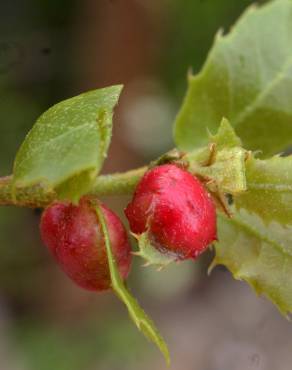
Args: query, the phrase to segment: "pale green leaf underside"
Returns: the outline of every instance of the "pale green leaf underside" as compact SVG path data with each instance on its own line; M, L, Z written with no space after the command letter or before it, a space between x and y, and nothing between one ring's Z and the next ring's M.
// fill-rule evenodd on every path
M189 87L182 107L178 115L175 125L175 141L180 149L188 151L200 146L208 141L207 129L214 133L222 118L227 117L244 143L245 148L253 150L262 150L267 155L280 151L292 143L292 106L291 102L292 90L292 0L277 0L258 8L254 5L248 9L228 35L224 36L218 32L214 45L202 70L198 75L189 76Z
M210 141L216 144L216 153L214 163L205 169L210 173L211 178L215 179L221 191L224 193L236 194L244 192L246 189L245 164L246 152L241 146L241 141L227 119L223 118L216 135L210 137Z
M232 127L227 119L223 118L216 135L210 135L209 139L210 143L209 147L202 148L189 153L187 157L190 165L189 170L195 174L202 176L208 181L211 186L215 183L219 190L223 193L237 194L246 190L245 166L246 152L241 146L241 141L236 135Z
M224 117L223 117L219 126L217 133L214 135L210 134L209 136L209 140L211 143L215 143L216 145L217 150L236 147L241 147L242 145L240 138L237 136L233 128L228 120Z
M264 221L268 222L274 220L282 224L292 224L292 156L284 157L276 156L266 160L255 159L253 156L246 161L246 167L247 191L238 195L234 198L237 208L244 208L250 211L257 213Z
M226 193L235 194L242 192L246 190L245 167L245 151L241 148L236 147L232 148L222 149L218 151L214 164L207 167L203 167L198 170L199 174L207 177L216 182L222 192Z
M216 245L216 256L213 264L223 264L230 270L235 278L247 281L255 290L259 294L263 294L269 298L279 309L284 315L292 311L292 226L282 226L275 222L265 225L258 216L250 214L243 210L235 214L231 220L224 216L220 216L218 221L219 241Z
M121 91L122 86L114 86L88 92L61 102L52 107L41 115L21 146L17 154L14 165L14 186L18 188L31 186L40 182L50 190L55 189L62 197L77 198L88 190L101 167L106 156L111 137L113 109L117 102Z
M111 276L112 288L117 295L126 306L128 310L129 314L133 321L141 332L150 340L157 345L161 352L164 356L168 365L170 361L168 348L164 340L160 334L152 321L146 314L142 308L141 308L136 300L131 294L125 286L120 276L113 254L111 248L109 236L106 223L102 212L100 207L96 205L96 210L99 220L100 221L105 239L105 243L109 265L110 272Z

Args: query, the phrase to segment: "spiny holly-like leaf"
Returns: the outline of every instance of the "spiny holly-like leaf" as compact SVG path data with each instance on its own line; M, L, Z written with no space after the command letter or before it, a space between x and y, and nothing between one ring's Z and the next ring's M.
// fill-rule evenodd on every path
M106 156L111 137L113 109L117 102L121 91L122 86L114 86L88 92L61 102L52 107L39 118L20 148L15 159L13 177L15 190L40 184L49 191L55 190L61 198L77 201L79 197L88 191L101 167Z
M177 260L177 256L169 252L167 252L163 253L157 250L152 244L147 232L145 232L140 235L133 234L138 241L139 252L135 252L135 255L142 257L146 262L145 261L145 266L152 265L156 266L159 270L160 269Z
M226 266L232 273L234 278L248 282L255 290L259 294L263 294L269 298L278 308L284 315L292 311L292 226L282 226L275 222L265 225L259 217L248 213L244 209L241 212L235 213L233 218L219 217L218 228L219 233L218 236L219 243L216 244L216 255L213 265L222 264Z
M145 313L136 300L127 289L124 284L120 276L112 251L107 227L104 216L99 206L95 204L97 214L103 231L109 266L110 274L111 276L112 288L117 295L127 307L130 316L138 328L140 330L141 330L146 337L156 344L164 356L168 365L170 363L170 359L168 349L166 344L163 338L159 333L151 319Z
M238 195L234 198L237 208L244 208L250 211L257 213L264 221L268 222L274 220L282 224L292 224L292 156L285 157L275 156L270 159L262 160L250 157L246 162L247 191Z
M280 151L291 144L292 130L292 106L291 102L292 90L292 50L291 46L292 32L292 0L276 0L261 7L251 6L227 35L223 35L219 31L212 49L202 70L198 75L189 76L189 87L182 107L178 115L175 125L175 141L181 150L189 151L202 145L208 141L207 130L215 132L222 117L227 117L241 138L245 148L253 150L262 150L266 156Z

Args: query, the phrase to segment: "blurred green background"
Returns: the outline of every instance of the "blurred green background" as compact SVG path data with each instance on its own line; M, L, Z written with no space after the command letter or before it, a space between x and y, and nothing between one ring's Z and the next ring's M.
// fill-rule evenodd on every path
M145 163L172 147L172 123L186 89L186 75L189 68L196 72L201 68L218 28L228 29L252 0L60 0L2 0L0 15L0 176L11 174L14 156L25 135L41 113L56 102L88 90L122 82L125 87L115 118L114 136L104 172L122 171ZM99 370L164 369L165 365L158 351L142 337L130 321L122 304L109 293L98 295L83 291L72 283L58 268L41 242L38 231L40 211L2 207L0 211L0 370ZM196 262L183 263L161 272L141 267L141 261L136 261L129 282L135 295L154 319L169 343L172 359L171 369L184 370L245 370L252 369L291 370L289 342L292 338L292 329L269 302L255 296L245 284L233 281L228 272L217 267L208 278L206 271L212 257L211 253ZM114 197L105 200L121 217L128 201L126 197Z

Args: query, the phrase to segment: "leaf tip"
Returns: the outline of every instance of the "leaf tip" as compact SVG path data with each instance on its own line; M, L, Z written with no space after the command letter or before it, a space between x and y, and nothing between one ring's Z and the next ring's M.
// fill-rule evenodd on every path
M187 81L190 82L191 82L191 80L194 76L193 69L190 65L187 71Z
M207 270L207 275L210 276L213 270L219 263L217 261L216 257L215 257L209 266Z

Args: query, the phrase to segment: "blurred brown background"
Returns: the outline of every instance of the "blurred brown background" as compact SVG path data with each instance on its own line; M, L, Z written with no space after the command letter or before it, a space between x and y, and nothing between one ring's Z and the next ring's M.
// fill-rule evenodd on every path
M188 68L199 70L211 45L215 32L221 27L227 30L251 1L245 0L47 0L2 0L0 4L0 176L11 172L14 155L23 138L40 113L56 102L84 91L122 82L125 87L115 118L114 137L104 172L122 171L144 164L172 147L172 124L186 88L186 75ZM141 336L130 321L122 304L109 293L98 295L79 289L60 271L41 242L38 233L39 211L6 207L0 210L0 370L101 370L162 369L166 367L158 351ZM196 262L183 263L160 272L141 267L141 261L136 260L129 284L140 302L153 317L169 344L172 358L171 370L290 370L292 327L266 299L259 298L243 283L234 281L223 268L218 268L208 277L205 270L212 257L211 253ZM105 201L121 215L128 198L114 197Z

